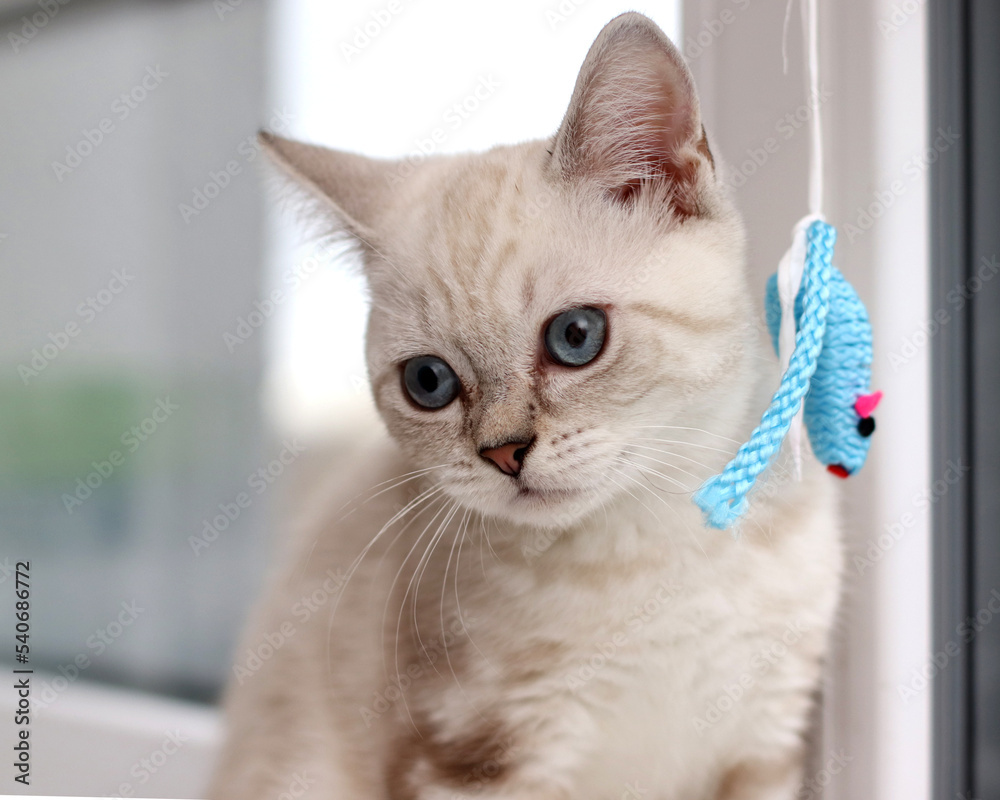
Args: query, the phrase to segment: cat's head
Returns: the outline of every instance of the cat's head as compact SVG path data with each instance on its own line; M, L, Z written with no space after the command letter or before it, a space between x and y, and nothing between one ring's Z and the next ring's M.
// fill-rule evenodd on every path
M372 299L366 353L374 398L389 430L417 468L437 467L427 475L468 508L528 525L563 526L623 493L642 495L655 472L661 488L689 492L725 461L726 438L744 411L750 305L744 283L742 225L722 189L704 131L692 78L678 51L650 19L631 12L609 22L589 51L560 131L552 138L477 154L429 158L416 167L264 136L268 150L360 244Z

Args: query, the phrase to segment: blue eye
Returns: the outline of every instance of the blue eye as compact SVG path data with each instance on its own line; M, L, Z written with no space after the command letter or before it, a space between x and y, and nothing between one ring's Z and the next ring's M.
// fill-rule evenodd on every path
M435 356L420 356L406 361L403 371L404 388L411 399L419 406L429 409L439 409L449 404L459 393L461 385L457 375L445 361Z
M545 346L551 358L559 364L571 367L583 366L592 361L600 352L604 344L607 324L605 314L601 309L590 307L581 307L568 310L555 317L549 324L545 332Z

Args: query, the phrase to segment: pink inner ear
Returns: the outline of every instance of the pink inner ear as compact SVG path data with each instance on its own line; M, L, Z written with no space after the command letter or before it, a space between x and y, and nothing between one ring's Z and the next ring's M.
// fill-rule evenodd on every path
M854 407L856 411L861 418L868 418L878 405L884 394L880 391L873 392L875 393L860 396L856 401Z

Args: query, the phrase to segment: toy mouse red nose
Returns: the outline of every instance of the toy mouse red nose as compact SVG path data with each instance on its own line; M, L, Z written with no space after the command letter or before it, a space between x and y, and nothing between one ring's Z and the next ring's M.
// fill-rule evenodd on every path
M509 442L498 447L481 449L479 453L482 457L493 462L500 470L506 474L514 476L518 475L520 471L530 443L518 442Z

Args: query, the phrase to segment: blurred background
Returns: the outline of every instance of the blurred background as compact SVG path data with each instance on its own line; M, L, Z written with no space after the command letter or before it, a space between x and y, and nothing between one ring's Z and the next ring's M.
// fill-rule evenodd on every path
M337 252L316 244L270 178L254 139L258 129L377 156L421 159L435 128L447 131L432 152L454 152L551 135L558 127L586 52L604 23L631 8L648 14L680 45L694 70L713 147L748 223L752 282L762 288L806 209L807 123L814 112L805 95L799 13L792 14L782 65L785 2L742 0L511 0L501 6L446 0L156 0L0 0L0 569L0 641L12 642L14 564L30 559L32 582L31 665L37 670L33 793L197 798L220 735L217 702L229 675L240 631L280 541L283 523L336 452L360 431L376 431L362 360L365 289ZM914 338L929 321L928 167L935 150L928 132L926 4L883 0L822 0L821 97L828 146L827 215L841 230L837 261L871 309L879 351L874 373L887 398L864 482L852 482L846 497L851 552L862 553L913 507L931 481L929 349ZM811 785L809 797L929 798L931 693L900 703L897 688L931 653L930 516L920 513L876 569L852 573L817 730L814 778L837 747L852 755L851 768ZM895 180L904 187L869 225L864 217ZM25 794L4 772L0 790ZM0 689L4 715L15 697Z

